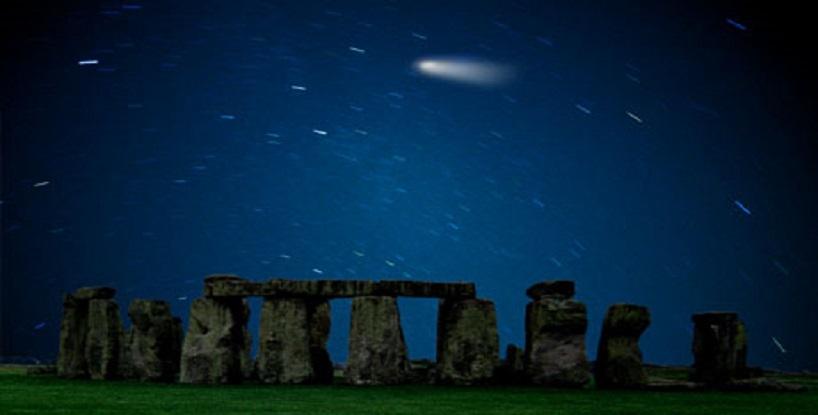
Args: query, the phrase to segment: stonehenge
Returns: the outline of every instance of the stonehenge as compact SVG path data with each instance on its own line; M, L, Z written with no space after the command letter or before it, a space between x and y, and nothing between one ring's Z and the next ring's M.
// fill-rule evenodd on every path
M63 297L63 314L61 324L59 350L57 362L57 371L60 376L68 378L78 378L109 379L116 377L118 368L121 328L118 305L113 298L116 290L106 287L85 287Z
M711 312L692 315L694 326L693 352L694 358L692 380L715 385L724 384L742 377L747 369L746 364L747 343L745 327L736 313L728 312Z
M115 379L202 384L228 384L255 381L272 384L332 384L337 373L327 349L331 326L330 299L352 298L347 362L342 371L346 383L354 385L386 385L412 382L464 385L487 384L529 384L557 387L581 388L589 384L592 374L597 388L666 389L675 387L753 390L789 390L787 386L761 377L747 368L747 339L745 327L735 312L694 313L693 358L690 382L648 379L638 341L652 321L647 307L631 304L613 304L605 314L592 373L586 353L585 337L588 325L586 305L574 299L574 281L540 281L525 290L530 300L525 309L525 348L508 345L504 361L499 357L500 343L494 302L477 297L474 283L441 283L410 281L288 280L248 281L232 275L215 275L205 278L203 295L191 302L185 335L181 319L173 316L167 301L134 299L126 310L132 325L125 331L113 287L84 287L64 296L56 374L66 378ZM436 361L410 361L400 318L398 297L438 298ZM251 357L252 338L248 329L250 296L262 297L257 359Z
M499 364L499 341L494 303L488 300L476 299L466 300L441 300L438 313L437 340L437 365L439 380L444 383L465 384L484 383L491 380Z
M537 284L528 289L527 294L532 300L526 307L525 321L526 333L525 359L525 370L529 381L536 384L559 387L583 387L591 379L590 366L586 358L585 337L587 326L587 312L584 304L572 299L574 292L574 284L570 281L553 281Z
M639 338L650 324L650 314L646 307L630 304L616 304L609 307L604 320L594 370L594 374L597 387L604 388L638 388L647 385L647 375L643 366L642 353L638 344Z

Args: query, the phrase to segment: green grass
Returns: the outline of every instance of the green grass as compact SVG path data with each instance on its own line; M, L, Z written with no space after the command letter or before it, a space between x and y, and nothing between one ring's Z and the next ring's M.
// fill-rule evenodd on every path
M655 392L544 389L532 387L495 387L491 388L424 386L372 387L328 386L275 386L251 384L236 386L207 386L150 384L127 381L114 382L65 380L49 375L38 376L26 375L24 370L0 369L0 414L31 413L119 413L244 414L267 413L290 414L425 414L498 414L507 415L530 414L706 414L730 415L777 414L818 414L818 378L810 377L787 378L811 386L806 393Z

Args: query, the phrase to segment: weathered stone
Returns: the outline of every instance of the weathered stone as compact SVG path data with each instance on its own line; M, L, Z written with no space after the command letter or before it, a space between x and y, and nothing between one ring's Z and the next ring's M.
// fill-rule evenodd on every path
M774 378L752 378L748 379L732 380L722 385L719 385L719 389L724 390L747 392L803 392L807 390L806 386L790 383L782 382Z
M122 326L118 304L114 300L104 299L93 299L88 302L88 328L85 348L85 357L89 374L92 379L112 379L118 376L118 365L120 354L120 342Z
M594 370L596 385L601 388L637 388L645 386L648 380L646 372L643 366L642 355L638 342L640 337L650 324L650 315L648 309L642 306L629 304L616 304L609 307L604 320Z
M278 279L262 282L247 281L231 275L218 275L205 278L205 295L209 297L239 297L254 296L277 297L311 297L324 299L365 296L386 296L431 297L457 299L474 298L476 290L473 283L442 283L410 281L315 280L286 280Z
M131 302L128 313L132 322L129 346L132 376L145 381L163 381L168 382L175 381L179 373L182 337L181 320L172 316L169 304L165 301L136 299Z
M739 375L746 372L746 353L746 334L736 312L712 312L693 315L694 329L693 351L694 357L692 380L709 384L724 384L739 377Z
M266 298L262 308L259 357L257 363L259 379L268 383L288 383L327 382L332 380L332 365L325 346L329 335L329 304L325 301L318 302L301 298Z
M57 371L59 376L69 378L77 378L86 377L88 373L85 352L86 339L88 328L87 324L88 316L88 301L78 299L70 294L65 294L63 298L63 314L61 324L59 350L57 362Z
M544 281L533 285L527 289L526 293L532 300L538 300L544 297L560 297L566 299L572 298L575 293L575 284L573 281L565 280L555 280L553 281Z
M499 362L499 340L494 302L478 299L468 300L440 300L437 333L437 365L439 380L444 383L465 384L485 383L492 379Z
M130 379L134 378L133 363L131 348L133 333L133 328L129 328L128 330L120 330L120 351L119 362L118 377L122 379Z
M532 383L562 387L583 387L590 379L590 370L585 351L585 333L587 329L587 315L585 305L577 301L549 297L528 303L526 310L526 334L525 363L527 376Z
M191 305L188 330L183 343L181 362L180 383L237 383L246 377L250 359L247 355L249 349L246 325L249 315L249 309L244 299L228 299L200 298L193 301Z
M409 370L407 351L401 326L396 298L390 297L381 297L370 296L353 298L349 339L349 351L345 375L348 382L357 385L397 384L405 382Z
M71 295L78 300L86 300L84 301L95 299L111 299L115 296L116 290L110 287L83 287L78 289Z

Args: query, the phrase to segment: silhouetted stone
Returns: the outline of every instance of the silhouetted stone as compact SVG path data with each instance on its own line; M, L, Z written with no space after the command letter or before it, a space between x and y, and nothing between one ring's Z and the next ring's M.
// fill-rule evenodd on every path
M464 384L485 383L491 379L499 362L499 343L495 310L493 302L479 299L467 300L441 300L439 306L437 344L437 368L440 381L446 383Z
M116 290L110 287L83 287L76 290L72 294L75 299L80 300L86 301L94 299L111 299L115 296Z
M545 281L535 284L528 288L526 292L527 296L534 300L538 300L544 297L560 297L566 299L572 298L575 293L575 285L573 281L563 280L556 280L552 281Z
M183 343L181 363L180 383L237 383L249 375L250 362L249 351L249 335L246 328L249 310L244 299L228 299L200 298L193 301L191 305L188 330Z
M291 297L309 297L325 299L364 296L388 296L429 297L460 299L474 298L476 290L473 283L444 283L408 281L314 280L288 280L276 279L263 282L256 282L244 280L232 275L218 275L205 278L205 296L212 297L238 297L257 296L286 298Z
M63 313L60 332L59 352L57 362L57 371L59 376L69 378L79 378L88 376L88 372L85 353L86 338L88 329L88 301L78 299L70 294L65 294L63 298Z
M262 307L259 356L257 363L259 379L268 383L285 383L328 382L332 380L332 365L325 347L329 332L329 304L325 301L318 302L300 298L266 298Z
M712 384L724 384L739 377L739 375L746 372L746 368L740 365L746 365L746 334L736 312L712 312L693 315L692 319L694 323L694 335L693 348L694 360L692 380Z
M164 301L136 299L131 302L128 313L132 322L129 344L131 372L133 377L146 381L175 381L179 373L182 341L181 320L172 316L169 304Z
M524 356L524 351L515 345L513 344L508 344L506 350L505 359L503 360L500 368L496 373L497 382L501 384L505 384L509 385L526 383Z
M526 310L526 375L533 383L561 387L583 387L590 379L590 372L585 351L585 333L587 329L587 314L585 305L577 301L555 297L545 297L528 304Z
M648 309L642 306L629 304L616 304L609 307L604 320L594 370L596 385L601 388L638 388L646 385L648 379L642 361L642 355L638 342L640 337L650 324L650 315Z
M120 334L122 329L119 308L115 300L105 299L91 299L88 305L88 328L85 349L85 356L88 372L92 379L112 379L118 376L118 365L120 354Z
M348 382L357 385L397 384L405 382L409 369L406 347L401 327L396 299L392 297L379 297L370 296L353 298L349 339L349 351L345 375Z

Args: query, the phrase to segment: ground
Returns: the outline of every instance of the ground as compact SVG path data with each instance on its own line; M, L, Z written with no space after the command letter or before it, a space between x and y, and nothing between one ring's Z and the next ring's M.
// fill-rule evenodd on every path
M302 414L476 414L666 414L715 414L722 415L785 414L818 414L818 376L780 376L790 381L806 385L808 391L799 393L656 392L542 389L534 387L470 387L412 386L382 387L318 386L275 386L251 384L238 386L209 386L150 384L128 381L113 382L64 380L51 375L28 375L24 368L0 367L0 414L33 413L121 413L242 414L263 413ZM659 374L670 377L684 376L677 370L663 369Z

